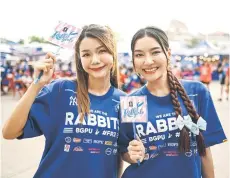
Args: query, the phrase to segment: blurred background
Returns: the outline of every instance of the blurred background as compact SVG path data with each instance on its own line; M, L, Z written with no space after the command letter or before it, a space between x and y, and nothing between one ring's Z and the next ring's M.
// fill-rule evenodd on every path
M171 63L174 74L179 78L193 80L197 80L206 83L218 81L225 83L225 77L229 69L230 34L223 31L215 31L212 33L205 34L201 33L195 34L190 33L186 23L178 20L171 20L168 27L165 31L169 37L172 54ZM45 40L44 37L34 35L24 39L19 39L19 41L13 41L6 37L0 38L1 42L0 46L1 58L1 87L2 95L11 94L15 95L17 92L21 97L32 81L33 72L32 63L45 57L45 54L50 51L55 52L58 47ZM130 45L122 34L117 32L118 52L120 79L120 85L122 90L129 93L145 83L143 79L138 77L133 69L131 53L129 47ZM61 49L60 54L57 58L57 62L55 66L55 71L54 79L56 78L65 77L72 78L76 75L73 50Z
M69 23L75 26L81 26L85 24L96 23L110 26L114 31L117 37L120 77L119 81L122 90L129 93L145 84L145 81L137 75L133 69L131 58L130 44L132 36L138 29L150 25L158 26L163 29L168 35L172 52L171 64L174 73L178 78L199 81L206 83L211 93L219 116L227 137L229 133L229 68L230 40L230 25L227 21L226 16L228 8L227 0L201 1L196 0L190 1L183 1L179 0L154 2L145 0L139 1L122 2L114 1L112 4L102 0L96 1L79 1L67 0L64 2L51 0L29 1L25 0L17 1L9 0L1 3L0 20L1 20L0 35L1 97L1 123L8 119L10 113L20 97L22 97L33 80L33 70L32 66L33 62L43 58L48 51L55 52L58 47L46 41L52 33L59 20ZM32 177L38 166L44 146L44 139L42 136L32 139L20 141L17 140L9 141L1 139L1 174L3 178L28 178ZM72 78L76 76L73 50L62 49L55 66L55 74L53 78ZM228 142L215 146L212 149L214 159L216 178L229 178L229 159Z

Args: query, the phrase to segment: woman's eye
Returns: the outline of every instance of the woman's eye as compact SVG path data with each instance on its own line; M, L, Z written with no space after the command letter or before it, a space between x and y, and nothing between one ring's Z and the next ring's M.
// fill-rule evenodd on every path
M160 51L155 51L151 54L156 55L160 53Z
M135 54L135 57L142 57L144 55L142 54Z
M108 51L104 49L105 50L100 50L99 53L106 53Z
M87 57L91 55L87 53L86 53L81 56L83 57Z

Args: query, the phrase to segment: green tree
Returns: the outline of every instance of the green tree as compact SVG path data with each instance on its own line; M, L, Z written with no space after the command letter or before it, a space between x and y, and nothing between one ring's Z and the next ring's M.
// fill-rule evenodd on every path
M17 42L20 44L24 44L26 42L22 39L21 39Z
M214 41L212 42L215 47L218 47L219 46L217 41Z
M200 39L196 38L192 38L189 42L188 45L189 48L193 48L200 43Z
M35 36L31 36L30 38L29 36L29 43L36 42L42 43L46 43L45 39L42 37Z

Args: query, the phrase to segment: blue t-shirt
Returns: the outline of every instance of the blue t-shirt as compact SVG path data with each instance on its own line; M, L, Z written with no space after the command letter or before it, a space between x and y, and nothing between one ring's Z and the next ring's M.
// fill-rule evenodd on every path
M46 139L44 152L38 169L34 177L39 178L117 178L117 163L118 159L117 146L117 141L119 130L119 104L120 96L125 94L123 92L111 86L109 90L104 96L96 96L89 93L90 101L90 114L85 119L83 124L79 124L79 116L77 111L76 90L76 82L67 80L59 79L44 87L36 98L29 113L28 120L25 126L23 135L20 136L19 139L39 136L43 134Z
M136 131L143 143L146 149L146 154L144 160L139 167L137 164L131 164L125 171L122 178L201 178L201 159L198 154L197 147L196 138L193 134L189 133L191 141L191 148L189 152L183 153L178 153L178 139L180 135L180 131L175 123L176 119L174 109L172 103L170 94L166 96L160 97L155 96L150 93L146 86L143 87L131 95L136 96L140 96L147 95L148 115L148 123L136 123L135 125ZM205 141L206 147L221 143L226 139L224 132L218 117L211 97L209 92L203 84L199 82L182 80L181 82L198 113L201 116L207 121L207 129L203 133ZM120 128L119 144L120 146L119 151L124 153L127 152L127 147L130 141L133 140L133 131L132 124L128 123L121 123ZM187 111L180 96L179 101L182 108L183 116L188 115Z

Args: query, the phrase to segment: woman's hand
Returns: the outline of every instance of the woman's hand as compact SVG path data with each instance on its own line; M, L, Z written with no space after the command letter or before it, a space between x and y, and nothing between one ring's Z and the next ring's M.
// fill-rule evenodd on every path
M138 160L141 162L142 162L145 156L145 148L142 142L138 136L137 135L137 140L132 140L130 143L129 141L128 152L130 158L133 162L137 163L137 159Z
M39 75L41 71L43 71L43 75L42 76L38 82L39 85L44 86L44 85L49 83L52 78L54 70L54 65L56 61L56 57L51 53L47 53L44 59L38 61L34 63L33 68L34 66L34 79L38 78Z

